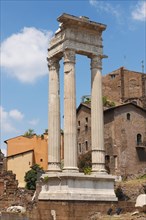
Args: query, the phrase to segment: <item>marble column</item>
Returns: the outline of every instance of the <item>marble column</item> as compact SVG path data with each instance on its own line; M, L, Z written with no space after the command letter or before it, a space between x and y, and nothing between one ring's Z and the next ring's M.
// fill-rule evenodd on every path
M106 172L105 169L105 159L104 140L104 131L103 112L102 92L102 73L101 75L102 67L102 57L100 56L93 56L91 59L91 133L92 153L92 172Z
M70 49L66 49L64 52L64 166L63 171L66 172L76 172L78 171L77 164L77 151L76 122L76 98L75 79L75 51Z
M48 59L49 75L49 124L48 135L49 133L48 140L48 171L50 172L54 172L62 170L60 168L60 98L59 79L59 70L60 66L59 63L59 59L55 57L53 57Z

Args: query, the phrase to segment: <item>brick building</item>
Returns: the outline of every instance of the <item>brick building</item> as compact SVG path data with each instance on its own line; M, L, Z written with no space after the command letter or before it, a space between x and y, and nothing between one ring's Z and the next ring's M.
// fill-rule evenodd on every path
M106 164L109 169L109 173L116 174L125 175L130 174L137 173L146 166L146 110L137 105L133 103L128 103L117 106L104 110L104 132L105 152L105 156ZM91 112L90 105L85 104L81 103L77 110L77 130L78 136L77 140L78 150L78 155L83 154L91 150Z
M124 103L133 101L135 103L146 109L146 74L139 72L132 71L128 70L123 67L120 68L104 76L103 77L103 95L107 97L108 99L116 102L117 103Z

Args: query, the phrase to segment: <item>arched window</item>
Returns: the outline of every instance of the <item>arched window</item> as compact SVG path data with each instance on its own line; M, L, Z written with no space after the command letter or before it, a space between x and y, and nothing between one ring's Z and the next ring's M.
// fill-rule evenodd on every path
M131 113L127 113L127 120L130 120L131 115L129 114Z
M88 150L88 141L85 141L85 148L87 152Z
M142 142L142 135L141 134L137 134L137 145L140 145Z

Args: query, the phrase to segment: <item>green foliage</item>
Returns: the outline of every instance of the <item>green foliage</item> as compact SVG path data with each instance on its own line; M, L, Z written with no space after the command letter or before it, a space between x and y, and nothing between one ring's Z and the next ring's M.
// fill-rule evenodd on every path
M143 175L137 179L146 179L146 174Z
M114 102L110 102L110 106L113 107L115 107L115 103Z
M106 96L103 96L102 101L103 99L103 106L110 107L114 107L115 105L116 104L112 101L109 101Z
M30 190L35 190L36 188L37 175L38 173L43 171L43 170L38 164L34 164L36 165L31 166L31 170L29 170L29 171L25 173L25 175L24 179L26 183L26 188Z
M48 134L48 129L45 129L45 134Z
M107 97L105 96L102 97L103 105L104 106L108 105L107 104Z
M64 160L61 160L61 165L60 166L61 170L63 170L64 164Z
M91 167L85 167L83 170L84 174L86 175L90 175L92 170Z
M46 175L43 179L44 182L47 183L49 179L48 175L47 177Z
M24 135L26 137L31 137L35 134L33 129L27 129L29 130L25 132Z
M78 161L78 165L80 173L81 172L85 172L83 173L87 174L91 173L92 162L91 161L91 151L87 152L86 154L82 155L79 156Z
M84 101L84 103L88 104L91 103L91 98L86 97Z

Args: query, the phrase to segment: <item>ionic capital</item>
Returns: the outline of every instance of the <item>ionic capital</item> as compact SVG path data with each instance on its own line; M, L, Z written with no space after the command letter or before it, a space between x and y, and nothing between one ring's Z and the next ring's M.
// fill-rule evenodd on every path
M64 52L64 63L68 63L67 62L71 63L75 63L75 50L71 49L66 49Z
M60 66L59 61L61 60L56 57L50 57L52 58L47 58L49 71L54 70L59 71Z

